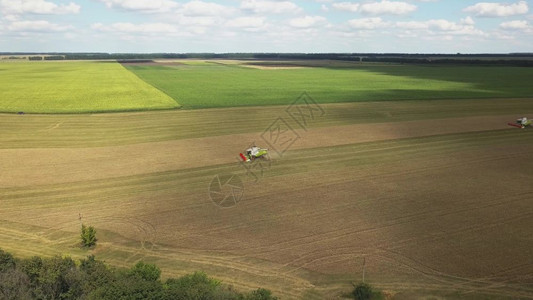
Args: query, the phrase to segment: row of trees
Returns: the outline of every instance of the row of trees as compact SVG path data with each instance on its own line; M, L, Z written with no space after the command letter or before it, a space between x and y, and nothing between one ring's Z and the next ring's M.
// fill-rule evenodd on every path
M400 63L444 64L471 64L529 66L533 66L533 53L493 54L420 54L386 53L47 53L39 56L29 53L29 59L40 60L77 60L81 59L98 60L114 59L119 60L137 60L173 58L184 59L188 58L195 59L241 59L282 60L307 59L323 59L353 61ZM28 53L18 53L16 54L23 55ZM3 53L9 55L14 53Z
M204 273L198 272L180 277L161 280L161 271L156 265L140 262L128 269L121 269L113 268L98 260L94 256L90 256L77 262L69 257L56 256L51 258L34 257L26 259L16 259L11 254L0 249L0 299L100 299L104 300L129 299L196 300L276 300L269 290L260 288L249 293L241 293L215 279L209 277Z
M49 56L30 56L29 55L28 60L33 61L52 60L64 60L65 58L64 56L60 55L53 55Z

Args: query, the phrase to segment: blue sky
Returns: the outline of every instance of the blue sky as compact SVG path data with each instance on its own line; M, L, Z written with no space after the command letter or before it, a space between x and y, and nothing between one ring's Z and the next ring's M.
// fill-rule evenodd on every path
M0 0L0 52L18 51L39 52L180 52L303 52L308 53L337 52L468 53L490 53L533 52L533 15L530 1L494 1L490 2L463 0L369 0L355 1L333 0L195 0L189 1L167 0Z

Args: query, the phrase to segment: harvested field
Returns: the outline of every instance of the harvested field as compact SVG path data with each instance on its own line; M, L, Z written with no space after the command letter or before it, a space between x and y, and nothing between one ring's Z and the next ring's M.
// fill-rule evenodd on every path
M532 238L533 216L533 130L505 126L519 114L533 114L531 99L500 100L436 101L426 105L424 101L322 105L326 113L305 130L290 122L302 138L263 170L263 174L248 172L237 160L238 153L255 140L260 145L262 131L285 111L283 107L222 109L218 110L157 112L75 116L1 115L0 122L12 133L0 132L0 238L2 248L24 256L66 253L80 258L91 253L115 265L128 265L140 259L160 265L166 276L202 270L240 289L268 288L284 299L340 299L362 275L362 263L366 260L366 281L400 297L495 298L533 298ZM244 195L234 207L219 208L209 199L209 184L215 175L234 173L244 182ZM97 248L88 252L77 247L80 221L96 226L99 240ZM258 119L257 125L246 127L251 119Z
M174 141L145 143L139 144L90 148L52 148L18 149L0 149L0 165L13 171L6 173L0 173L0 187L23 186L72 182L167 171L232 163L250 142L256 141L261 144L260 132L255 133L227 135L212 137L185 139ZM291 150L333 146L389 140L471 132L509 129L505 121L514 119L512 114L502 116L457 118L387 123L334 126L312 129L304 133L304 138L292 146ZM475 127L470 124L484 124L484 127ZM188 155L193 155L195 159L189 159ZM215 151L218 156L211 156Z

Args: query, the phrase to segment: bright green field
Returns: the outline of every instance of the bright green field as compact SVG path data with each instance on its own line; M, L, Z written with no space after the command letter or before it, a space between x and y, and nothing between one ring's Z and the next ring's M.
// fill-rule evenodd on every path
M24 62L8 63L0 63L0 112L58 113L71 113L136 110L168 109L180 107L173 99L140 79L121 65L113 62Z
M406 65L329 65L325 67L298 68L292 69L256 69L243 66L235 63L214 62L210 64L189 64L177 66L128 66L127 68L149 83L168 94L186 108L195 108L270 105L285 105L295 100L304 90L321 103L393 100L489 98L514 97L530 97L533 93L530 81L533 76L533 68L474 66L428 66Z
M295 100L303 91L307 91L318 103L326 103L395 100L465 99L482 98L523 98L533 95L530 79L533 75L533 68L490 66L439 66L354 64L325 61L294 62L289 63L308 67L289 69L259 69L247 67L243 61L187 61L182 65L157 66L151 65L132 65L125 67L113 62L4 62L0 64L0 112L55 113L74 113L170 109L182 106L189 109L246 106L285 105Z

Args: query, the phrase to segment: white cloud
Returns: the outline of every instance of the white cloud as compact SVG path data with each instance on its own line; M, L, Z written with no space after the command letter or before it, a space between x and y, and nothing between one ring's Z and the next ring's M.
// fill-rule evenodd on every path
M530 28L530 26L528 22L524 20L516 20L512 21L504 22L500 24L500 28L507 30L526 30Z
M410 13L416 10L418 6L404 2L398 2L394 1L382 0L381 2L367 3L360 5L359 11L363 13L375 15L389 14L396 15L402 15Z
M59 5L52 2L47 1L43 0L0 0L0 9L3 14L7 15L12 14L14 15L30 13L33 14L75 14L80 12L80 6L72 2L66 5L63 4Z
M396 23L396 27L403 29L415 30L420 29L426 29L429 27L427 23L422 21L409 21L407 22L398 22Z
M186 3L182 6L181 11L184 15L193 16L212 16L223 15L229 13L231 9L222 5L216 3L199 1L195 0L190 2Z
M359 10L359 6L361 6L357 3L347 2L342 2L338 3L334 3L333 2L332 7L338 10L353 12L357 12Z
M377 17L373 18L369 18L353 19L348 21L348 23L352 28L357 29L364 29L368 30L386 27L389 25L388 23L383 21L381 18Z
M485 2L481 2L463 9L464 12L472 13L476 16L485 17L505 17L510 16L527 14L529 10L528 5L526 1L519 1L519 2L512 4L493 3Z
M287 13L297 13L303 10L298 6L292 2L288 1L274 1L252 0L244 0L241 4L241 9L255 13L261 14L268 13L274 13L278 14Z
M12 14L14 15L4 15L3 18L4 21L8 21L12 22L17 21L21 19L20 16L21 15L16 15Z
M396 22L395 25L396 28L402 29L410 31L416 31L425 30L426 33L436 35L442 34L451 35L485 35L484 32L474 27L474 23L472 19L467 17L466 19L463 19L459 22L454 22L443 19L435 19L424 21Z
M327 24L327 19L321 16L306 16L304 17L291 19L288 24L293 27L300 28L307 28Z
M36 21L16 21L6 26L8 31L19 32L54 32L65 31L73 28L69 26L63 26L56 24L43 20L38 20Z
M216 24L217 22L217 18L208 16L190 17L185 16L181 16L177 19L177 23L181 25L188 26L199 26L203 27L212 26Z
M332 7L338 10L346 11L351 12L360 12L365 14L374 15L383 15L387 14L396 15L402 15L410 13L416 10L417 6L406 2L394 1L383 0L379 2L364 3L362 4L351 2L345 2L333 3Z
M236 28L253 29L257 29L262 27L265 26L265 19L262 17L240 17L228 21L225 26Z
M467 25L473 25L475 24L474 20L470 17L469 16L464 19L461 19L460 24Z
M451 31L460 30L464 27L467 27L447 20L442 19L438 19L436 20L430 20L426 22L426 23L430 29L431 28L443 31Z
M98 31L107 32L125 33L146 34L176 33L178 28L170 24L164 23L149 23L135 24L126 22L122 23L119 23L114 23L110 25L105 25L101 23L96 23L91 26L91 28Z
M160 12L167 12L176 8L180 5L174 1L168 0L97 0L102 2L109 8L115 8L127 10L137 11L149 13Z

